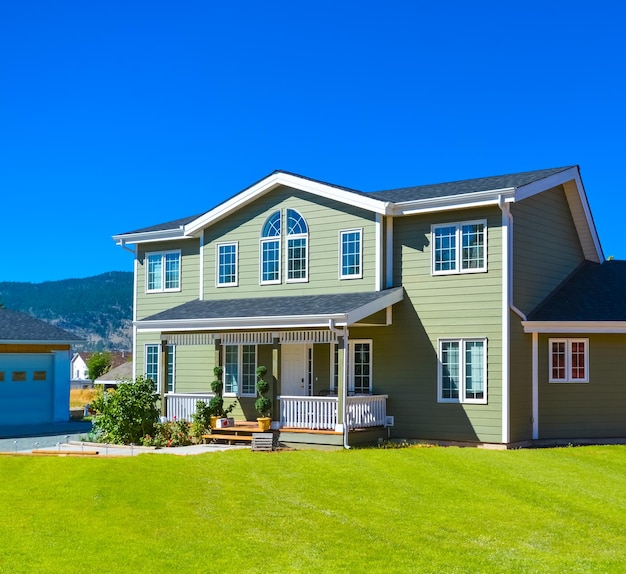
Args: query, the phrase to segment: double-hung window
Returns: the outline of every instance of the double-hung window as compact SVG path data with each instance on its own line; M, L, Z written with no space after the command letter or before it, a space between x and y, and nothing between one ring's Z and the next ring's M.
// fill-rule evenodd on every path
M260 259L261 275L260 280L261 284L273 284L280 283L281 279L281 267L280 263L281 245L281 211L276 211L269 216L262 229L260 244Z
M486 339L443 339L439 341L438 397L440 402L483 403L487 402L486 357Z
M431 226L432 248L432 275L467 273L487 271L486 244L486 221L478 221L435 225Z
M256 345L224 345L224 396L256 396Z
M217 270L216 284L218 287L229 286L237 286L238 282L238 261L237 257L238 245L235 241L230 243L221 243L216 246Z
M180 290L180 278L181 256L180 250L175 250L171 251L146 253L147 266L146 264L146 292L176 291Z
M287 282L306 282L308 279L308 228L305 220L298 212L292 209L287 209L286 217L287 219Z
M549 339L550 367L549 381L552 383L566 382L573 383L584 383L589 382L588 363L588 339Z
M152 380L155 386L155 392L160 392L160 375L161 353L161 344L147 344L145 347L145 374L146 378ZM167 377L168 385L167 392L174 392L175 384L175 346L167 346Z
M353 279L362 277L362 269L361 265L362 257L362 230L359 229L355 230L350 230L340 231L340 269L339 271L340 279Z
M373 390L373 355L372 340L354 340L349 341L348 360L348 394L372 394ZM332 351L331 390L338 393L338 385L340 376L339 367L339 346L334 344Z

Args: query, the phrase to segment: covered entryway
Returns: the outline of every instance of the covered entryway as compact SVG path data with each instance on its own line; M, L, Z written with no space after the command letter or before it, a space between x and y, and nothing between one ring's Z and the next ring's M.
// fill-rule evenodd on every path
M281 393L285 395L296 396L310 396L312 393L312 372L313 349L311 344L287 344L282 346L281 351Z

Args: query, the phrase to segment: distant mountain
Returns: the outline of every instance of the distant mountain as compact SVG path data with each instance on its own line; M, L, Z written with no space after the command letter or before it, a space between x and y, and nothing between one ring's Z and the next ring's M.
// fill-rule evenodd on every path
M133 278L132 272L109 272L97 276L81 279L71 279L38 283L16 282L0 282L0 303L6 308L21 311L71 332L86 340L85 344L75 346L80 350L132 350L132 324Z

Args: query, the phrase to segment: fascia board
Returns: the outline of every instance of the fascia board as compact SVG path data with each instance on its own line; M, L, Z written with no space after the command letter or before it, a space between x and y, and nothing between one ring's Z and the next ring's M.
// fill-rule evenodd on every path
M235 329L239 330L256 329L318 328L327 328L330 320L339 326L346 326L347 314L332 314L309 316L251 317L216 319L191 319L187 320L137 321L134 324L139 332L154 331L179 331L218 330Z
M163 230L141 233L137 233L120 235L116 235L111 238L118 244L124 243L129 244L133 244L153 242L161 241L174 240L185 238L185 234L182 226L176 229Z
M520 201L527 198L562 184L575 178L579 178L578 170L575 166L552 175L518 187L515 194L516 201Z
M524 333L557 334L565 333L568 334L579 334L590 333L609 334L613 333L617 334L626 333L626 321L586 321L582 322L568 321L523 321Z
M375 300L352 311L347 314L347 324L351 325L377 312L403 300L404 296L404 289L400 287L382 297Z
M276 188L283 185L319 196L337 201L377 213L386 214L390 213L390 203L371 198L323 184L305 179L290 174L279 173L271 175L216 207L185 226L185 235L192 235L197 233L203 228L212 224Z
M63 340L16 340L2 339L0 341L0 345L37 345L41 346L56 345L75 345L79 343L84 343L87 339Z
M504 189L484 191L474 193L419 200L407 202L396 203L393 209L393 216L404 216L442 211L454 210L487 206L498 205L500 201L511 202L515 201L515 188L504 188Z

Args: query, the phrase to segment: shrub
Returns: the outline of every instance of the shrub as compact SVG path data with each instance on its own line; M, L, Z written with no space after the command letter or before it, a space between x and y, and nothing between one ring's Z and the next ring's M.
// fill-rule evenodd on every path
M191 440L189 434L189 426L186 421L180 420L175 420L170 422L160 423L155 424L155 429L153 435L146 435L141 440L141 444L145 446L168 447L185 446L191 444Z
M94 432L100 441L121 444L139 443L145 435L153 435L155 425L158 421L159 413L157 406L158 396L154 390L154 383L150 380L139 376L135 381L129 380L119 382L117 389L105 392L94 399L92 406L95 413L93 420Z

